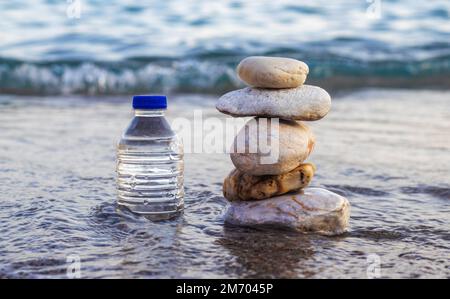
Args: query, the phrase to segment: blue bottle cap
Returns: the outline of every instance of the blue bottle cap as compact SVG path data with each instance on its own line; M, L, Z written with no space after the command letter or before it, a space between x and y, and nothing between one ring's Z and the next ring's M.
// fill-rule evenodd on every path
M134 96L133 97L133 108L136 109L166 109L167 107L167 100L166 96L162 95L136 95Z

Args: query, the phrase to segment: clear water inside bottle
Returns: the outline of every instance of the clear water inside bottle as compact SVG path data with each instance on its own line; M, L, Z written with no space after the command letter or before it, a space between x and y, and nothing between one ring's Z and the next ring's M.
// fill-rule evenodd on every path
M184 168L182 143L176 134L171 130L170 126L164 116L164 110L135 110L135 115L122 137L117 147L117 170L118 204L136 213L141 214L153 220L168 219L177 215L183 210L184 204L183 172Z

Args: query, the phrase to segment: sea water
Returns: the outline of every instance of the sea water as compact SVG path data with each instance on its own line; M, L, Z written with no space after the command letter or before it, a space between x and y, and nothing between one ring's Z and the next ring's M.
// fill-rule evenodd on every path
M281 56L294 58L306 62L310 69L307 84L318 85L330 92L339 89L364 88L371 86L429 88L449 86L450 66L450 0L384 1L348 0L331 2L326 0L308 1L289 0L267 1L226 0L220 1L194 0L154 1L139 2L123 1L83 1L80 18L69 18L65 11L71 4L61 1L16 1L0 1L0 28L8 28L1 32L0 55L0 91L21 94L58 95L76 94L103 95L118 95L154 92L173 93L198 93L221 94L244 86L234 71L240 60L251 55Z

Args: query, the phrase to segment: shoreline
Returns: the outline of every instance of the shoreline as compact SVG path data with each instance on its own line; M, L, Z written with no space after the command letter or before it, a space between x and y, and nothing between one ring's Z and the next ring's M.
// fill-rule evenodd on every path
M357 91L374 89L379 90L418 90L441 91L450 91L450 82L444 74L439 76L416 79L412 78L401 78L395 77L391 78L377 77L369 77L361 79L361 77L334 77L331 81L329 78L321 79L312 79L305 83L309 85L320 86L325 89L331 94L336 94L349 93ZM65 93L49 93L45 92L39 93L34 90L19 90L12 88L5 88L0 86L0 95L20 96L31 97L60 97L64 96L95 97L107 97L132 96L136 94L152 94L183 95L200 95L215 96L219 97L220 95L236 89L245 88L243 84L231 85L225 88L217 88L185 90L182 88L178 90L143 89L135 90L125 93L116 92L112 93L85 92Z
M379 92L385 93L394 92L392 93L401 92L419 92L442 93L450 93L450 84L448 88L440 87L419 86L418 85L404 87L400 86L387 87L371 86L365 86L349 88L343 88L336 90L331 90L330 94L332 98L338 100L346 97L352 94ZM130 100L135 93L107 94L43 94L13 93L4 93L0 92L0 98L13 97L19 99L29 99L36 98L34 99L56 98L79 99L79 100L86 99L97 99L101 101L117 101ZM187 98L204 97L211 99L218 99L221 95L220 93L182 92L151 92L148 94L161 94L163 93L172 98L189 97ZM317 86L318 82L314 81L306 84ZM326 83L322 83L329 87L331 85L326 85Z

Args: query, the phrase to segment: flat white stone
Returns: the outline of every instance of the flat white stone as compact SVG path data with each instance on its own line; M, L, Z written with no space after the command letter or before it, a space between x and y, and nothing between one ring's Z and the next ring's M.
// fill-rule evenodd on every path
M295 194L287 194L267 199L255 201L232 201L225 215L225 222L233 225L246 226L259 226L290 229L304 233L315 233L327 235L334 235L341 234L347 230L350 214L350 205L347 199L337 194L322 188L307 188Z
M244 59L238 64L237 71L238 75L244 82L253 87L268 88L296 88L304 83L309 72L309 67L304 62L290 58L278 57L250 56Z
M269 89L251 88L249 87L229 92L219 98L216 107L220 112L238 117L249 116L269 117L293 120L314 121L323 118L329 111L331 107L331 97L325 90L319 87L308 85L303 85L299 87L288 89Z

